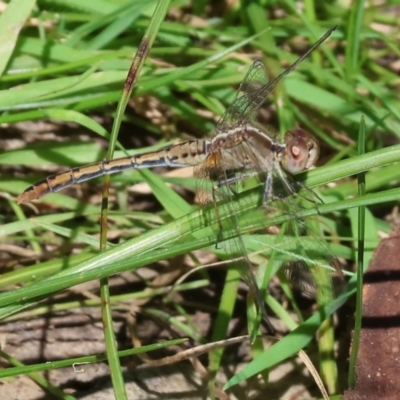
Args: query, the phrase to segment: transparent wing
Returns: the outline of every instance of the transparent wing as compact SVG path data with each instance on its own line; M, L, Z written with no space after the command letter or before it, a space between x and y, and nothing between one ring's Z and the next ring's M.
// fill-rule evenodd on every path
M307 57L326 40L338 26L333 26L304 54L300 57L290 66L277 77L269 82L265 68L262 62L258 60L253 63L239 89L234 100L230 106L226 111L218 123L216 133L225 131L231 127L254 120L257 111L267 98L275 89L279 82L289 74Z
M336 24L326 32L307 52L300 57L290 66L283 72L277 77L271 81L267 84L259 88L253 95L254 101L248 102L246 107L242 111L241 118L244 120L251 119L257 110L263 103L268 96L274 91L279 82L289 74L306 58L328 38L337 27Z
M327 243L322 234L319 223L319 217L301 218L301 212L306 208L315 207L314 203L298 197L295 201L293 195L269 202L264 208L264 217L272 221L276 219L279 221L279 216L285 216L284 222L275 226L275 235L271 235L269 231L262 234L254 235L251 239L257 244L248 246L252 251L265 249L264 255L269 259L273 259L275 269L272 274L281 269L295 288L309 297L315 297L319 305L324 305L341 294L346 286L344 277L338 262L332 254ZM307 207L301 207L296 200L307 203Z
M235 97L231 104L222 116L217 124L216 133L225 132L231 128L243 122L243 115L246 110L253 109L256 111L258 103L262 104L265 98L259 98L256 94L261 93L260 90L268 84L268 76L264 65L261 61L256 60L249 69L244 79L240 85ZM255 111L253 115L248 112L246 118L249 122L255 119Z
M271 333L273 328L269 320L265 307L263 297L258 286L254 275L252 271L252 265L247 255L247 251L242 238L238 222L238 218L233 209L233 203L236 199L240 184L245 179L244 174L252 173L253 170L248 166L248 161L249 157L244 156L249 149L246 149L246 145L242 145L224 151L220 150L210 153L205 163L200 166L195 168L194 174L198 179L198 186L196 196L197 200L202 203L214 203L216 215L217 223L212 226L216 239L216 246L224 249L227 259L236 259L230 264L238 270L242 278L248 286L258 308ZM229 210L229 217L222 219L219 210L219 201L225 201L225 205ZM244 204L242 209L248 210L257 208L257 204Z
M274 262L285 271L287 277L297 289L308 295L317 297L319 304L325 304L345 289L344 279L326 243L317 232L312 220L300 218L304 208L315 207L319 200L317 195L286 175L279 165L273 166L274 179L273 196L261 208L256 204L246 204L238 195L241 191L243 182L252 175L257 178L264 176L263 172L251 159L257 158L248 142L230 149L212 152L206 162L194 171L200 182L211 181L211 193L207 198L207 202L214 202L218 222L213 226L217 245L225 249L226 253L233 257L241 257L232 263L233 267L237 268L243 279L247 283L259 309L263 315L264 319L268 321L263 298L252 270L252 264L248 255L252 248L247 246L247 238L242 237L239 220L244 216L231 212L229 219L219 220L219 200L226 200L225 207L229 208L231 204L241 202L240 209L255 216L255 225L262 219L273 219L277 216L287 216L276 229L277 233L272 239L269 233L262 232L262 235L254 235L254 239L269 256L274 253ZM306 203L306 207L299 206L298 201ZM202 190L206 191L203 183Z

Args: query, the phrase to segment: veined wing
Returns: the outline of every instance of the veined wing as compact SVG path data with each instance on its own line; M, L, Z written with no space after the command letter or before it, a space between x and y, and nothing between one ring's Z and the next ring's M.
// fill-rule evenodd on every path
M223 140L219 146L213 145L210 153L203 164L195 169L195 175L202 179L214 181L210 201L214 201L218 221L218 207L216 202L221 199L228 200L227 206L234 199L239 191L238 187L243 181L251 176L266 175L263 208L276 213L289 215L289 219L281 229L281 236L272 247L281 259L290 280L305 292L311 295L312 289L318 288L320 293L332 293L332 279L330 274L324 275L331 261L325 258L329 252L323 242L317 240L317 235L309 235L310 230L307 224L300 219L296 211L301 211L296 205L295 198L304 199L303 195L295 196L301 185L296 185L295 180L288 175L310 168L318 158L318 146L313 136L298 128L294 128L286 133L286 145L281 145L270 138L274 135L265 135L255 127L249 136L237 144L239 145L223 147ZM235 253L242 255L242 260L234 263L249 286L260 310L266 316L264 302L255 280L247 253L247 249L242 237L238 221L240 217L232 214L228 227L229 231L236 230L236 239L229 242ZM218 242L225 240L224 229L226 222L217 224L216 231ZM307 236L313 245L319 244L319 251L312 252L312 247L305 248L301 245ZM257 205L243 208L256 211ZM311 198L307 203L316 204L315 198ZM292 247L286 248L285 240ZM339 271L335 271L337 277L341 277ZM321 275L320 279L314 279L317 275ZM308 190L307 195L314 194ZM252 129L249 125L246 129ZM281 184L279 189L277 182ZM325 281L321 280L325 275Z
M240 258L232 262L232 266L238 270L242 278L246 282L255 301L258 309L271 332L274 330L269 320L266 310L263 297L258 287L241 233L239 227L238 218L234 212L230 212L230 217L223 221L220 219L217 202L221 200L227 200L226 204L227 208L233 202L237 192L237 187L245 178L249 174L257 174L261 171L254 167L259 165L258 154L251 148L251 144L256 137L252 137L247 141L243 141L239 145L225 148L223 147L214 146L204 163L194 169L194 175L202 182L212 181L213 183L209 196L203 197L204 202L214 202L217 222L213 228L215 232L216 240L216 244L225 248L229 255ZM247 205L244 208L251 209L257 209L257 204ZM235 232L234 238L228 238L225 234L226 232L230 233ZM203 189L198 189L202 193L208 193Z
M326 32L307 52L300 57L290 66L283 72L277 77L267 84L259 88L257 92L254 95L255 100L248 103L247 107L243 111L241 119L245 121L252 118L254 114L263 103L268 96L274 91L279 82L289 74L306 58L328 38L337 27L337 25L335 25Z
M216 128L216 135L220 132L225 132L231 128L234 127L243 122L243 116L246 110L250 108L257 109L257 105L264 102L265 98L259 98L257 94L261 92L259 91L268 84L268 76L264 65L261 61L256 60L249 69L236 94L234 99L220 119ZM251 122L255 119L255 111L252 115L250 114L247 115L247 120Z
M232 103L223 115L218 123L216 133L223 132L235 126L248 122L252 122L255 118L257 111L267 98L275 89L279 82L294 70L303 60L326 40L337 27L336 24L326 32L305 54L300 57L290 66L277 77L271 81L268 81L268 77L264 65L260 60L256 60L250 68L235 97Z
M338 261L333 255L323 237L323 233L319 223L319 217L309 218L305 219L299 218L297 212L292 212L293 218L284 225L284 235L293 238L292 244L293 248L284 255L285 261L283 265L286 276L294 285L304 293L311 297L315 297L320 306L325 305L344 291L346 285L343 273Z
M297 203L305 200L300 197L287 196L281 199L268 202L255 215L259 221L263 218L277 222L273 229L275 234L270 233L271 228L245 238L248 250L262 252L267 259L274 262L268 262L268 267L273 268L269 273L272 277L278 270L283 270L287 279L298 289L309 297L316 297L319 305L324 305L341 294L346 286L344 277L338 261L333 255L323 235L319 222L319 216L304 218L300 215L305 209ZM307 208L313 203L305 201Z

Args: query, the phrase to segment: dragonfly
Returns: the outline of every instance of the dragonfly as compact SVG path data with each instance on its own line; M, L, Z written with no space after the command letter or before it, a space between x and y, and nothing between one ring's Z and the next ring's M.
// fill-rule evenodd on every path
M64 172L49 176L27 188L17 199L18 203L25 203L91 179L127 170L151 168L163 166L176 168L194 166L194 176L204 181L212 181L212 200L216 205L219 199L233 196L235 192L235 185L244 180L261 173L265 176L263 196L263 203L267 204L271 199L276 199L273 187L274 178L278 177L289 194L295 192L293 182L287 177L309 169L315 164L319 155L319 146L315 138L308 132L300 128L294 128L287 131L282 142L255 123L257 112L279 83L331 35L338 26L333 26L307 51L277 77L270 81L263 63L259 60L254 61L241 84L233 101L218 122L213 136L209 139L194 139L168 146L160 150L109 160L105 160L85 166L73 168ZM239 269L250 290L265 321L268 321L263 298L257 285L240 231L238 230L235 244L242 256ZM237 227L237 220L235 216L232 225ZM222 225L219 225L218 234L222 232Z

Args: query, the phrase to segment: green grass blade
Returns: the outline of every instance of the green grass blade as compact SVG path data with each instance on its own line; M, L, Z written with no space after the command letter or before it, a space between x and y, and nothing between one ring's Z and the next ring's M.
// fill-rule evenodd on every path
M5 70L14 51L20 32L31 13L36 3L36 0L13 0L8 2L7 6L0 15L0 41L1 45L0 50L0 77L4 74Z
M350 359L348 382L350 388L354 388L356 380L356 363L360 341L362 318L362 311L363 275L366 268L364 258L365 222L365 217L366 211L364 205L358 208L358 235L357 258L357 283L356 306L356 311L355 322ZM365 153L365 144L366 132L364 120L362 117L360 125L358 147L358 154L361 155ZM358 195L361 197L365 195L366 190L365 175L363 172L358 175Z
M106 158L112 160L123 115L130 96L137 80L148 53L151 48L161 24L163 21L168 10L170 2L168 1L159 0L155 9L146 33L144 36L134 59L122 92L121 98L118 104L116 114L113 125L108 149ZM110 366L115 394L118 399L126 399L127 397L122 375L120 363L117 354L117 346L113 329L112 318L109 297L109 289L108 280L106 277L101 279L101 293L103 306L102 309L102 317L105 335L107 353ZM110 176L104 177L103 192L103 198L101 216L100 249L106 250L107 238L108 196L109 192Z
M365 9L365 0L356 0L351 8L350 18L349 23L347 27L347 36L346 57L345 70L346 74L347 82L353 82L359 69L361 41L361 35L364 11Z

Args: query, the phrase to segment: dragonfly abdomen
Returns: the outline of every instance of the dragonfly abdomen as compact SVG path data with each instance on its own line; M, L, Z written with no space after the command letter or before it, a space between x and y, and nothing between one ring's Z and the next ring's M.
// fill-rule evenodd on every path
M34 184L25 190L17 199L18 203L22 203L37 199L47 194L60 191L75 184L81 183L91 179L120 172L125 170L151 168L162 166L176 167L195 166L201 164L205 159L210 149L210 142L205 140L190 140L185 142L167 147L159 151L145 153L111 160L106 160L86 166L73 168L67 171L47 177L47 178Z

